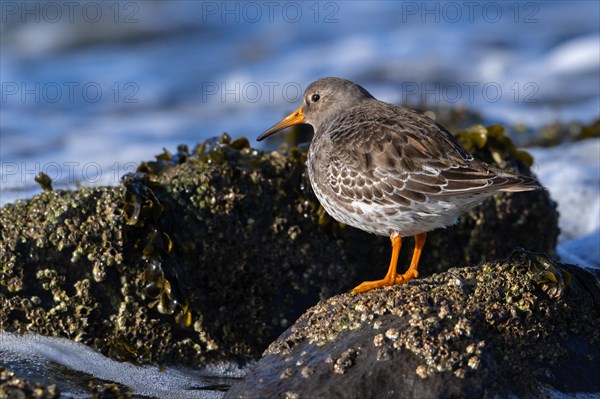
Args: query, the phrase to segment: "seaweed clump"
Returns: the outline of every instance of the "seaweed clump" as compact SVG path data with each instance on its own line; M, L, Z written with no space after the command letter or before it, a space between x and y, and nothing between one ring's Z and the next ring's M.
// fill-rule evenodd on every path
M531 155L525 151L517 149L510 138L506 135L504 128L500 125L493 125L486 127L482 125L475 125L467 129L457 132L455 136L464 148L471 153L477 153L480 159L488 163L494 163L502 167L507 167L505 159L507 155L516 160L521 162L530 168L533 163L533 159Z
M596 138L600 137L600 117L594 121L588 124L582 124L574 122L568 123L560 123L558 122L542 127L534 139L527 143L528 146L540 146L549 147L558 145L565 142L585 140L591 138Z

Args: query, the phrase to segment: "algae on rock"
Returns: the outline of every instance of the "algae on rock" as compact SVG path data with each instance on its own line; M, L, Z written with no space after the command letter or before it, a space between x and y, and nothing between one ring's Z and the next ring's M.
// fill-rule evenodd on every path
M17 398L46 399L58 399L60 396L60 392L55 385L45 386L39 383L33 383L25 379L17 377L14 373L0 366L0 398L17 399Z
M232 141L226 134L218 139L208 140L192 151L181 145L173 155L165 151L154 161L142 163L136 173L125 176L120 187L83 188L73 192L49 191L0 209L0 329L13 332L33 332L67 337L94 347L114 358L145 362L170 362L200 364L216 359L257 356L310 305L383 273L389 259L389 241L326 219L311 190L305 172L305 152L294 147L285 153L252 150L245 138ZM553 252L558 233L556 208L545 190L533 193L503 194L493 198L463 217L457 225L429 234L420 270L425 275L461 264L473 264L507 255L518 245L537 251ZM528 173L524 164L508 151L494 149L506 166Z

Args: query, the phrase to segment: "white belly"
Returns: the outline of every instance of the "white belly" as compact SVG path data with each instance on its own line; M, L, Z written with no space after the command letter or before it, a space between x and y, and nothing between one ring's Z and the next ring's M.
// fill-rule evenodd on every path
M414 203L406 210L401 210L399 206L371 204L359 201L355 201L348 205L342 205L323 193L316 192L317 197L329 215L340 222L377 235L387 236L393 231L403 236L410 236L455 224L459 216L467 210L481 202L486 197L478 196L465 196L460 198L452 197L450 202L444 197L435 198L423 203Z

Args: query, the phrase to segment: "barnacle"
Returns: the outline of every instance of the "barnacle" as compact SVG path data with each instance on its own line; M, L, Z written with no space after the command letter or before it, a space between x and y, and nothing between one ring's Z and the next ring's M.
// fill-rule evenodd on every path
M51 191L53 190L52 185L52 180L47 174L43 172L39 172L34 179L40 186L44 191Z
M533 280L541 287L542 291L552 298L561 298L569 287L571 282L569 273L559 267L556 263L551 260L544 254L527 253L523 256L527 256L529 261Z

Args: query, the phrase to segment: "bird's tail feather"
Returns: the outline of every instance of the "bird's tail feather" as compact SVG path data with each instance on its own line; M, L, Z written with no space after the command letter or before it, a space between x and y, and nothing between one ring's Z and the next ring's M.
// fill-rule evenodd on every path
M535 178L529 176L515 175L511 175L506 182L501 185L505 187L498 187L498 191L509 192L516 192L537 190L543 188Z

